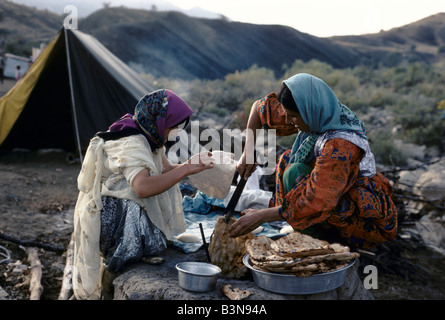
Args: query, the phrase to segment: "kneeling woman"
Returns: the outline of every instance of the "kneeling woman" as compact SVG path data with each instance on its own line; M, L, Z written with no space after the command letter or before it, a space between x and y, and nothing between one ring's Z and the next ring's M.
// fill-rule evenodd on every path
M75 207L74 222L75 248L74 252L73 289L77 299L99 299L101 295L101 280L104 268L111 272L120 271L129 263L137 261L141 258L159 254L167 247L167 240L184 231L186 227L182 206L182 196L179 189L178 182L187 176L213 167L211 153L198 154L185 163L172 165L166 157L164 145L167 141L169 135L186 126L193 111L182 99L170 90L158 90L143 97L136 106L133 115L127 114L110 126L108 131L98 133L90 142L78 179L79 196Z
M276 129L277 134L282 136L298 133L292 149L281 155L276 172L276 193L269 208L258 210L249 209L242 212L242 217L230 227L231 236L235 237L253 230L264 222L280 220L285 220L296 230L330 241L340 241L350 246L370 248L395 237L397 230L397 210L391 198L392 188L386 178L376 170L374 157L370 149L363 124L351 110L339 102L333 91L321 79L307 74L298 74L284 81L278 95L273 93L253 104L247 127L254 130L263 127L267 129ZM237 166L240 173L248 177L255 167L246 163L245 151ZM245 144L254 144L251 140Z

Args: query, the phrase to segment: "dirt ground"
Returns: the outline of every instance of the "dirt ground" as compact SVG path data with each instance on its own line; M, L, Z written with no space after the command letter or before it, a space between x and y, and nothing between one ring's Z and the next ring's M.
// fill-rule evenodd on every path
M4 234L22 240L32 240L58 247L68 247L73 227L72 221L73 211L77 197L76 178L80 169L80 164L69 164L65 159L66 154L58 152L46 154L38 154L27 152L18 152L13 155L4 155L0 157L0 231ZM26 282L30 277L28 269L21 273L21 265L28 265L26 252L15 242L0 239L0 245L10 251L11 259L9 264L0 264L0 286L14 299L29 299L29 288ZM42 284L44 288L41 299L57 299L60 291L66 255L62 252L39 249L39 257L43 266Z
M23 240L31 240L66 248L69 243L73 227L72 220L73 211L77 197L76 179L80 169L80 163L69 164L66 160L67 153L56 151L44 153L30 152L14 152L0 156L0 231L4 234ZM361 268L369 264L376 265L378 272L378 289L372 289L375 299L414 299L418 300L445 299L445 278L443 272L445 265L444 257L426 249L418 239L402 239L398 238L392 242L379 247L369 254L363 253L360 259ZM27 256L23 248L14 242L0 239L0 245L10 252L10 262L0 264L0 287L9 294L9 299L25 300L29 299L29 287L26 281L30 278ZM42 284L44 288L41 300L58 300L66 258L64 253L40 249L38 253L43 266ZM362 274L363 280L368 275Z

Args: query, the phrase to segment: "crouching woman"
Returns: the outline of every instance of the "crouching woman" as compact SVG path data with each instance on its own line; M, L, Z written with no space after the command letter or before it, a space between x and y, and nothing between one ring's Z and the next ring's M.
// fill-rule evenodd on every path
M77 299L101 299L101 283L104 270L111 272L121 271L125 266L142 258L160 254L167 246L167 241L176 235L185 231L186 226L182 206L182 196L177 183L186 176L214 167L210 152L196 155L183 164L171 164L165 153L165 145L169 135L186 126L193 111L182 99L170 90L158 90L143 97L136 106L133 114L127 114L110 126L109 130L97 133L91 140L78 179L79 194L74 213L74 242L73 289Z
M255 131L261 127L275 129L278 135L288 135L297 134L293 147L280 156L276 172L276 191L270 207L266 209L249 209L242 212L242 217L230 227L231 236L235 237L253 230L264 222L280 220L285 220L296 230L330 242L339 241L353 247L370 248L394 238L397 231L397 210L391 198L392 188L387 179L376 170L374 157L370 148L363 124L353 112L339 101L329 86L320 79L308 74L298 74L284 81L278 94L272 93L253 104L247 127ZM238 171L245 176L249 176L254 169L254 165L247 163L245 151L238 164ZM246 142L253 145L253 141Z

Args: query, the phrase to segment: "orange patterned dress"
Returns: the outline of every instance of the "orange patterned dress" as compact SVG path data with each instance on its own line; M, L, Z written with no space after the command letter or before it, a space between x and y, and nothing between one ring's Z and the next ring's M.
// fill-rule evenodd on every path
M290 155L290 150L286 151L279 159L276 172L276 188L272 206L280 206L280 215L285 220L296 230L313 232L313 234L329 237L334 234L347 244L358 248L370 248L394 238L397 231L397 210L391 198L392 188L388 181L379 171L371 178L359 175L359 165L365 151L345 139L334 138L326 142L321 154L313 160L311 164L314 168L311 174L301 178L296 185L288 194L284 194L283 187L283 175L289 163ZM297 129L286 124L286 116L275 94L272 93L259 101L257 109L264 129L276 129L276 134L282 136L298 133Z

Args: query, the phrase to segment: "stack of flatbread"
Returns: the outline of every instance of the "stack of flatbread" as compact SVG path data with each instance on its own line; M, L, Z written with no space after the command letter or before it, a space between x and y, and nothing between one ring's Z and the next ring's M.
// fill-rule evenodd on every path
M247 252L254 268L268 272L292 274L299 276L309 276L314 274L327 272L345 267L350 262L354 259L359 257L359 253L350 252L350 248L337 243L331 244L326 241L315 239L309 236L293 230L293 232L275 241L265 236L261 236L247 240L245 244Z
M242 263L243 256L246 254L245 243L247 241L255 236L251 233L235 238L231 238L227 231L230 225L231 225L236 221L236 217L231 217L230 221L226 223L223 216L219 216L217 219L211 240L208 250L211 258L211 262L221 268L223 276L227 278L240 278L245 275L248 271L247 267Z

